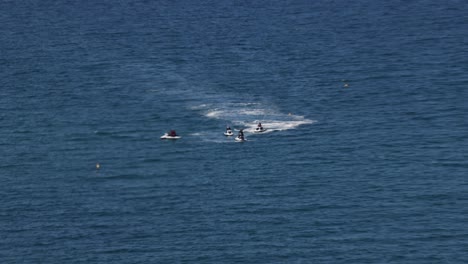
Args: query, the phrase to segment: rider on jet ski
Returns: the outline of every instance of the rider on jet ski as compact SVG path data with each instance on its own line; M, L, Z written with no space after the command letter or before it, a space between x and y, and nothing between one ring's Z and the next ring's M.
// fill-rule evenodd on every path
M244 140L244 136L243 129L241 129L238 134L238 138L242 140Z
M262 124L259 122L256 130L263 130Z
M176 137L177 135L175 130L171 130L168 135L172 137Z

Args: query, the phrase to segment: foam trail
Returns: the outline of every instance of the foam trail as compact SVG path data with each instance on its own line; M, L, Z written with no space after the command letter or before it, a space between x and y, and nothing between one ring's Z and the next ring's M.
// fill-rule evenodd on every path
M253 133L259 122L262 122L263 127L267 129L264 133L294 129L302 125L311 124L315 122L314 120L307 119L303 116L281 113L267 107L260 103L230 103L225 105L207 104L200 105L191 109L197 109L198 111L202 111L203 115L209 118L216 119L225 120L237 128L243 128L245 132Z
M316 121L305 119L306 120L298 121L286 121L268 120L255 122L248 124L244 124L247 128L243 131L253 133L255 130L258 124L258 122L261 122L263 127L267 129L264 133L269 133L275 131L282 131L287 130L294 129L302 125L311 124L315 122Z

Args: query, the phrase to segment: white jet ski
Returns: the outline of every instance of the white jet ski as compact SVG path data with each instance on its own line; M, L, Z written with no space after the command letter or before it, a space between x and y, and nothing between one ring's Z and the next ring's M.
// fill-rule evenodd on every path
M262 127L258 127L252 132L257 133L262 133L268 130Z
M167 133L164 134L164 135L159 138L164 139L169 139L171 140L180 139L181 137L177 135L175 136L171 136Z
M243 130L242 128L239 132L238 136L234 139L239 142L243 142L246 141L243 131Z
M241 142L247 141L245 138L245 136L243 139L238 136L235 138L236 141Z
M226 130L226 132L224 132L224 135L227 136L232 136L233 134L232 130Z

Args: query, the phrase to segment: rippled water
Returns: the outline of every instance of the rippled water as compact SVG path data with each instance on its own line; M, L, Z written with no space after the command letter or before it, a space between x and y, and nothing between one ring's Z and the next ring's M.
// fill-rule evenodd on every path
M466 217L468 213L467 113L468 23L465 13L468 7L464 1L394 1L390 3L358 1L156 1L100 1L96 2L48 1L1 1L0 6L0 121L0 195L0 261L6 263L468 263ZM222 134L226 125L246 130L247 142L238 143ZM177 141L162 141L158 137L173 128L183 137ZM268 133L252 134L257 122L262 122Z

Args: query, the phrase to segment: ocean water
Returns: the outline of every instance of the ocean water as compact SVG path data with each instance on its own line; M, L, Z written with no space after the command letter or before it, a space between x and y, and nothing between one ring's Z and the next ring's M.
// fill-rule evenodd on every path
M468 2L455 0L369 1L319 0L275 1L126 1L15 1L0 1L0 263L468 263L468 100ZM247 142L239 143L223 135L225 125L246 130ZM158 137L173 128L183 137L177 141L162 141ZM262 122L268 133L252 134L257 122Z

